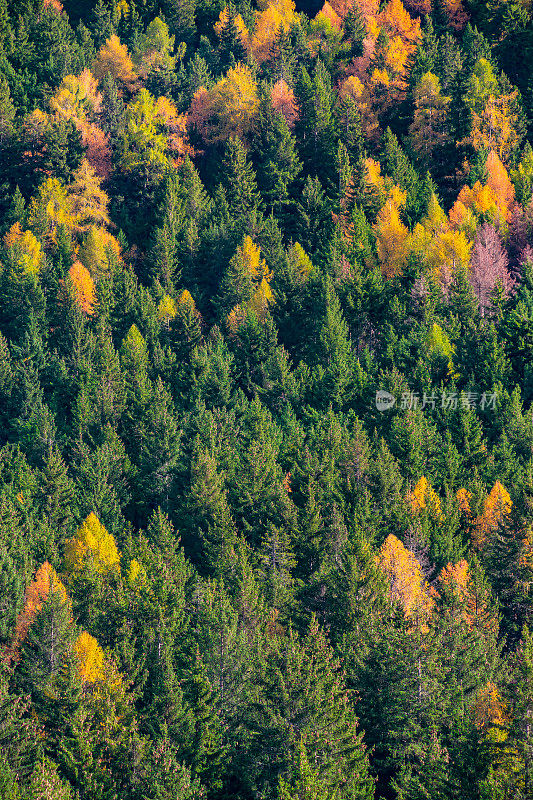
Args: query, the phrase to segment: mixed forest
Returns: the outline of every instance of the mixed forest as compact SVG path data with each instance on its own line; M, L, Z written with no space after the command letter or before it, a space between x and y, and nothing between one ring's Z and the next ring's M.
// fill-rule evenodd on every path
M531 800L533 793L533 275L533 8L528 0L328 0L318 7L279 0L0 0L0 797L4 800Z

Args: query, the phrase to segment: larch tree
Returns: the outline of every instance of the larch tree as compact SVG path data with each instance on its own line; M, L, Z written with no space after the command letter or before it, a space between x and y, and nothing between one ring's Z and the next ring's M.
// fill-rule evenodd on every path
M93 569L98 573L105 574L115 569L120 570L120 555L113 537L100 522L95 514L91 512L79 528L76 534L65 546L65 565L69 575L75 575L82 572L86 565Z
M113 34L100 49L96 59L92 66L92 72L97 79L102 80L108 72L114 79L128 91L133 91L137 82L137 75L135 74L133 62L128 52L126 45L122 44L117 36Z
M494 291L499 283L505 295L508 295L514 284L508 268L509 263L506 251L503 247L499 236L494 226L485 223L478 229L476 239L471 252L471 264L468 274L469 280L478 300L482 316L485 315L490 306L492 296Z
M450 98L442 95L439 79L433 73L429 72L424 74L415 88L413 93L415 109L413 121L409 128L409 133L411 146L418 156L422 165L426 168L433 162L434 154L450 140L447 131L447 117Z

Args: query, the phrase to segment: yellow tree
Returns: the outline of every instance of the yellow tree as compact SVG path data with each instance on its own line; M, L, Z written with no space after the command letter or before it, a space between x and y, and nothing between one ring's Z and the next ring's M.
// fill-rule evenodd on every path
M254 35L252 39L251 46L254 57L260 63L270 58L273 44L280 33L288 31L295 18L295 5L293 0L271 0L271 2L260 2L260 9L257 13Z
M100 49L96 59L92 66L92 71L95 77L100 80L108 73L120 84L122 84L128 91L132 91L135 87L137 82L137 76L134 71L133 62L129 54L126 46L122 44L117 36L113 34Z
M393 192L379 213L374 228L376 236L377 252L383 275L387 278L401 274L406 264L410 250L410 235L408 229L400 220L399 207L405 203L406 194L398 190Z
M418 621L427 620L433 609L435 602L429 586L424 578L420 564L414 555L408 550L398 538L390 534L383 544L376 559L376 563L385 575L389 583L389 597L391 601L399 603L404 612L406 619L414 619Z
M100 522L95 514L91 512L82 524L73 538L66 543L65 550L65 568L70 575L80 573L87 565L102 575L116 569L120 570L120 555L113 537Z
M43 256L41 244L31 231L22 231L20 223L16 222L4 236L4 243L8 248L12 248L17 255L19 263L26 274L35 276L38 275L42 262Z
M504 95L500 90L497 79L489 62L481 57L476 63L467 85L467 91L464 98L465 102L471 113L472 131L470 140L476 149L484 148L488 150L494 150L502 160L506 161L518 144L518 136L517 131L518 117L514 108L517 95L516 91Z
M80 261L76 261L69 270L69 275L74 288L76 301L83 312L89 316L95 314L96 298L93 280L89 272Z
M254 129L259 109L259 100L256 82L249 67L239 63L233 68L208 91L203 86L195 92L188 117L188 124L195 128L208 145L227 141L230 137L237 136L243 139Z
M491 491L484 502L483 513L477 518L475 526L473 530L473 542L476 547L482 548L492 533L506 520L512 509L512 502L509 494L500 481L496 481Z
M73 650L77 658L80 676L84 684L88 683L93 684L103 680L105 676L104 669L104 654L96 639L85 631L82 631L77 638L73 646Z
M413 514L418 514L425 511L436 520L443 520L441 509L440 499L424 476L421 476L410 495L409 493L408 500Z
M69 232L75 227L75 216L73 211L71 198L66 188L55 178L47 178L40 186L37 195L31 202L29 208L28 221L29 227L33 228L52 242L56 241L58 226L64 226Z
M74 173L72 182L68 187L68 191L71 201L71 211L74 217L78 231L87 231L90 225L99 226L104 226L110 223L108 211L109 198L101 188L101 178L97 176L91 165L84 159L79 167Z
M174 319L177 313L176 302L168 294L164 294L158 305L157 312L158 318L168 330L171 320Z

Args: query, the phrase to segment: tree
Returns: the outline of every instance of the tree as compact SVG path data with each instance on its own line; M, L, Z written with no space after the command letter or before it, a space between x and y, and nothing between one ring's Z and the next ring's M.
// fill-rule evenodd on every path
M442 95L439 78L430 72L426 72L422 77L413 92L415 109L413 121L409 128L409 133L411 146L418 156L423 167L427 169L433 164L436 151L444 147L448 143L449 137L447 133L447 108L451 99Z
M399 603L407 619L413 619L419 624L427 620L432 611L435 602L431 593L430 588L424 578L420 564L410 551L405 548L401 541L391 534L384 542L376 559L377 564L387 577L389 584L389 597L391 601Z
M133 66L133 62L129 54L126 46L122 44L116 34L112 34L102 46L99 51L96 59L92 66L92 72L97 79L102 80L108 72L113 79L123 86L128 91L132 91L136 85L137 79Z
M470 282L479 301L482 317L490 306L492 295L498 283L506 296L513 286L513 281L508 270L508 257L502 246L500 239L494 227L486 222L478 230L471 256L471 266L468 274Z
M188 124L197 130L202 139L209 145L225 142L232 137L247 138L255 128L259 106L259 100L257 92L257 84L249 68L240 62L234 67L230 68L225 76L218 81L210 90L202 86L195 92L188 115Z
M95 514L91 512L79 528L75 536L67 542L65 549L65 564L69 574L74 575L81 572L87 567L101 574L105 574L116 569L120 570L120 556L114 539L100 522Z
M82 311L89 316L95 314L95 307L97 302L95 293L94 282L89 272L80 261L76 261L69 269L69 275L74 288L76 302Z

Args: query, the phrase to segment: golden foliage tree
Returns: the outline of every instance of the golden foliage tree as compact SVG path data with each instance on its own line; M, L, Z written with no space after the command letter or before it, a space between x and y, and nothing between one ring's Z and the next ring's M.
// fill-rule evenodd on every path
M74 216L76 226L79 231L86 231L91 226L104 226L109 225L110 221L108 214L109 197L101 188L101 180L87 160L84 159L79 167L74 173L72 182L68 187L68 191L71 201L71 211Z
M78 666L82 682L92 684L104 680L105 675L104 668L104 654L102 649L95 638L85 631L82 631L74 642L73 649L78 661Z
M28 275L37 275L42 264L43 256L41 244L31 231L22 231L20 223L16 222L4 236L4 244L9 248L13 248L18 256L19 262L24 272Z
M481 548L493 532L503 523L510 513L512 509L512 502L509 494L500 481L496 481L491 491L484 502L482 514L477 518L473 533L473 541L475 546Z
M65 566L69 574L79 573L88 565L102 575L116 569L120 570L120 555L113 537L100 522L92 511L82 524L73 538L66 543L65 550Z
M263 3L263 9L257 12L255 29L251 44L252 52L256 60L260 63L270 58L273 44L281 32L287 32L295 18L295 5L293 0L271 0L271 2Z
M387 578L389 583L389 598L400 605L407 619L425 620L429 617L433 609L435 602L429 586L424 578L420 564L413 554L408 550L398 538L390 534L383 544L376 558L376 562Z
M126 46L122 44L117 36L113 34L100 49L96 59L92 66L92 72L98 80L103 79L106 74L110 73L115 80L129 91L131 91L135 88L137 81L137 76L134 70L133 62L129 54Z
M399 207L405 203L406 194L398 191L391 195L379 213L374 228L376 236L377 252L383 275L387 278L401 274L406 264L410 249L410 235L406 226L402 223L400 218Z
M421 476L408 498L409 503L412 511L415 514L425 511L431 515L435 520L441 520L443 517L441 509L440 499L424 476Z
M249 67L240 63L233 68L208 91L201 86L194 95L188 118L188 124L195 128L208 145L227 141L230 137L237 136L243 139L254 129L259 108L259 100L256 82Z
M94 314L96 303L96 297L93 279L88 271L80 261L76 261L69 270L69 275L74 288L77 303L84 313L90 316Z

